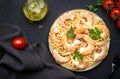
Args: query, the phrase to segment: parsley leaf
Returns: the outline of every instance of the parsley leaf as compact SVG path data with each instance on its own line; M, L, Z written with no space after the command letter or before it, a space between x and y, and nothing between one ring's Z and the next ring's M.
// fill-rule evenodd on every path
M82 60L82 56L81 56L80 52L76 51L75 50L73 59L77 58L81 60Z
M105 0L97 0L97 4L98 6L102 6L102 5L104 1Z
M85 6L91 11L96 12L97 12L99 7L102 6L104 0L97 0L97 3L93 4L89 4Z
M86 6L90 11L97 12L98 11L98 7L94 4L89 4Z
M95 27L94 29L88 29L89 33L91 34L91 38L95 40L99 39L100 38L101 38L99 29Z
M74 29L71 27L69 31L67 33L68 38L75 38L76 35L74 33Z

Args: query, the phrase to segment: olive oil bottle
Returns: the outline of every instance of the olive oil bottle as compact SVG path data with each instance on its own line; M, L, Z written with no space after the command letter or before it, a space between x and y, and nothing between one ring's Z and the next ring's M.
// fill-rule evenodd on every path
M46 0L25 0L23 8L23 11L25 15L29 20L34 21L39 21L44 18L48 11L48 6Z

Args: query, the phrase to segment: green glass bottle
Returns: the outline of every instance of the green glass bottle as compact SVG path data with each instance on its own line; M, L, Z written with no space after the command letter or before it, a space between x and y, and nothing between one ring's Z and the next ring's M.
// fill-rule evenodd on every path
M23 7L23 11L25 15L29 20L34 21L39 21L44 18L48 11L48 6L46 0L25 0L24 6Z

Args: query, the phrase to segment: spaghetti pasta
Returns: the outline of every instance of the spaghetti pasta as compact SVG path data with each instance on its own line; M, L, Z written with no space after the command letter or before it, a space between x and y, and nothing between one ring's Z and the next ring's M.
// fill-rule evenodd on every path
M82 9L78 9L76 10L72 10L64 13L59 17L57 19L53 24L50 30L48 39L49 45L50 50L53 57L57 63L66 68L75 71L85 71L93 68L103 60L104 60L108 53L109 46L110 40L110 34L108 29L106 25L102 19L100 17L93 13L87 10ZM70 37L70 39L68 35L72 36ZM72 26L72 30L71 28Z

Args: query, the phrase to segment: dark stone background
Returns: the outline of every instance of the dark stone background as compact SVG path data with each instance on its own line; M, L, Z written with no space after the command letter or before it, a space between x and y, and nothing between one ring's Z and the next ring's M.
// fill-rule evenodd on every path
M45 18L42 20L38 22L32 22L34 23L29 22L29 20L24 16L23 9L24 0L1 0L0 3L0 21L3 22L13 24L18 26L25 32L27 39L30 44L42 42L43 43L48 47L48 36L50 28L57 17L64 12L69 10L76 9L88 9L85 6L88 4L94 3L97 1L95 0L47 0L49 6L49 10ZM111 36L110 48L109 53L107 57L100 65L93 69L85 72L72 72L75 73L77 75L82 75L86 76L91 79L107 79L109 76L111 72L111 64L113 60L113 59L117 53L120 53L120 47L119 49L120 41L120 30L117 29L116 26L115 22L109 17L109 12L107 15L107 13L103 8L99 8L99 11L97 13L105 22L108 27L110 31ZM44 26L42 27L44 28L39 28L40 25Z

